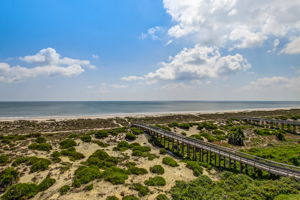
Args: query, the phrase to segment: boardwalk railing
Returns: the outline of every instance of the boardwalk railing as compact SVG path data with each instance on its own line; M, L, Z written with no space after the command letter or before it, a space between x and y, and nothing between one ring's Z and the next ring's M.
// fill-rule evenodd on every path
M206 151L207 155L212 153L215 154L215 165L216 163L216 156L219 156L219 161L222 157L224 160L224 166L225 164L225 159L228 158L231 165L231 160L239 162L242 170L243 163L245 167L250 166L254 168L266 171L272 174L283 176L292 177L296 179L300 180L300 167L295 166L281 163L265 159L238 151L228 148L224 147L214 144L191 138L155 127L145 124L139 123L135 123L131 126L134 126L140 128L147 132L151 135L163 138L164 140L168 139L168 141L172 140L173 142L175 141L179 142L183 145L187 145L188 148L192 147L194 149L194 153L197 152L201 152Z

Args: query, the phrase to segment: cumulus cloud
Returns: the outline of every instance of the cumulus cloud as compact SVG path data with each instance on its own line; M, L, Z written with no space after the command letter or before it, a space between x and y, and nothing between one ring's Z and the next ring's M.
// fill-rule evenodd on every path
M276 51L279 44L280 44L280 40L279 39L275 39L273 42L273 48L272 49L267 51L269 53L275 52Z
M144 77L136 76L129 76L125 77L122 77L121 80L127 81L131 81L144 80Z
M219 46L228 46L231 48L247 48L257 46L261 46L270 36L275 37L285 37L292 33L299 35L300 27L300 0L287 1L283 0L265 0L261 1L245 0L241 1L235 0L220 0L216 1L196 0L163 0L164 6L168 14L172 17L174 24L167 32L171 37L180 38L191 34L201 44L207 44Z
M162 27L158 26L154 26L156 27L152 27L148 29L146 33L142 33L140 36L140 39L145 40L143 39L149 38L153 40L158 40L163 31Z
M36 77L41 76L60 76L69 77L78 75L84 72L84 67L91 68L95 68L95 66L91 65L88 60L84 60L74 59L66 57L62 57L57 53L55 49L49 48L40 50L37 54L23 57L19 58L23 61L29 63L36 65L32 67L25 67L17 65L18 66L12 66L7 63L0 63L0 82L14 82Z
M196 45L192 48L184 48L183 50L173 57L170 57L168 62L161 63L161 67L155 71L147 74L144 77L149 80L199 80L209 78L216 78L220 76L226 76L233 73L246 70L250 68L250 65L247 61L242 55L238 54L232 55L222 56L217 48L207 47L201 47L200 45Z
M282 49L281 53L286 54L300 54L300 37L298 37L293 39L283 48L285 49Z

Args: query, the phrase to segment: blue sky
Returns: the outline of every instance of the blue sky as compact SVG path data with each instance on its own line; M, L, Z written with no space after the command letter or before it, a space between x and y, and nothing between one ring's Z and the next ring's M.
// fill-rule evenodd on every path
M0 101L14 100L18 101L29 100L300 100L300 1L296 0L287 2L283 0L246 1L222 0L213 3L209 1L161 0L91 0L87 1L77 0L45 0L41 1L29 0L1 0L0 8Z

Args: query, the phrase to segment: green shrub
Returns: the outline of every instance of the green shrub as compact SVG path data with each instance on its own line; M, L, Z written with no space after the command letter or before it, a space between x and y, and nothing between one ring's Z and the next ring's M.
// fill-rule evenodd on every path
M189 129L192 125L188 123L181 123L177 125L177 127L182 129L189 130Z
M75 141L72 139L68 139L64 140L59 143L61 148L64 149L65 149L76 146L77 145Z
M61 153L57 151L54 151L51 155L51 160L56 163L58 163L62 160L60 159Z
M164 194L159 194L156 198L156 200L169 200L169 198Z
M203 169L197 161L186 161L186 167L192 170L193 170L193 172L194 176L198 177L198 176L202 175L203 171Z
M277 196L273 199L276 200L299 200L300 198L300 194L293 194L285 195L287 194L282 194Z
M30 173L41 171L47 170L48 168L51 163L48 159L43 158L39 158L36 160L34 160L30 168Z
M29 145L28 148L34 150L45 151L49 151L53 148L52 147L50 144L46 143L33 143Z
M101 147L107 147L110 145L101 141L93 140L92 142L96 144Z
M12 185L11 185L3 195L2 198L2 200L22 200L29 199L33 197L39 192L38 187L36 184L26 183L20 183Z
M37 137L39 138L36 138L35 142L36 140L36 143L46 143L46 138L42 137Z
M17 182L18 177L19 173L13 168L11 167L7 167L9 168L6 168L2 171L0 173L0 192L4 190L9 186Z
M209 130L214 130L218 128L219 127L211 122L201 122L203 123L199 123L197 129L200 130L204 129Z
M58 190L60 194L60 195L64 195L65 194L71 189L69 185L65 185L63 186Z
M217 135L223 135L226 133L224 131L217 129L218 130L214 130L212 133L212 134Z
M93 166L87 167L89 166L80 166L75 172L73 180L72 186L76 187L80 187L83 184L89 183L89 182L99 178L101 177L101 174L98 168Z
M213 142L217 141L216 137L215 137L209 133L208 132L204 132L199 135L207 139L208 142Z
M75 133L73 133L69 135L68 138L73 139L75 139L79 137L79 134Z
M132 133L127 133L125 137L126 140L128 140L132 141L136 139L136 135Z
M234 145L243 146L244 144L244 140L245 136L241 128L236 129L235 131L231 131L228 136L228 143Z
M68 156L71 161L79 160L84 158L85 157L82 153L76 152L75 148L74 147L70 147L72 148L65 149L60 152L60 154L64 156Z
M100 139L102 139L108 137L109 133L107 130L98 130L97 132L96 130L95 137L95 138Z
M84 135L79 138L84 142L88 142L86 143L91 142L92 139L91 136L87 135Z
M167 153L167 150L163 148L160 149L160 154L164 155L165 154Z
M115 146L113 150L116 151L125 151L130 148L130 144L126 141L121 141L121 143L120 141L116 147Z
M97 150L87 159L86 163L90 166L96 166L100 168L105 168L103 169L114 166L118 163L118 159L114 157L109 156L105 151L101 150Z
M141 185L143 184L137 183L135 183L131 185L130 188L131 189L138 191L138 194L140 197L145 196L150 192L149 188L145 186Z
M181 135L186 136L187 134L187 133L183 131L182 133L181 131Z
M52 178L48 177L46 177L38 186L38 190L40 191L44 191L51 187L54 183L55 185L56 180Z
M165 157L164 159L163 157L162 163L166 165L168 165L172 167L175 167L180 166L178 164L173 158L169 157Z
M108 200L118 200L120 199L115 196L109 196L105 199Z
M154 177L150 177L148 180L144 181L144 184L150 186L165 186L166 184L166 182L164 178L160 176L156 176Z
M126 196L125 196L121 199L124 200L138 200L140 199L133 195L128 195Z
M9 161L9 156L5 154L1 154L0 157L0 165L4 165L8 163Z
M116 167L111 167L103 171L102 178L103 176L104 180L110 182L115 185L120 184L124 184L128 177L126 170Z
M167 125L171 128L174 127L176 127L178 126L178 123L176 122L172 122Z
M147 170L143 168L139 168L134 166L130 166L129 168L128 166L128 171L130 174L139 175L147 174L149 172Z
M93 190L94 186L93 188L93 184L90 184L84 187L84 191L89 191Z
M138 128L133 127L129 129L131 130L133 134L138 135L142 134L143 132L144 131Z
M153 173L161 175L165 173L163 172L165 172L163 167L160 165L155 165L151 167L150 166L150 171Z

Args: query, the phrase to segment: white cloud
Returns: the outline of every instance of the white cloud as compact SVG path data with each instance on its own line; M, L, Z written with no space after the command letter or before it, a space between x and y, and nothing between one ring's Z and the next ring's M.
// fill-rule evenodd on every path
M280 40L279 39L275 39L273 42L273 48L272 49L267 51L269 53L276 52L277 48L280 43Z
M229 46L229 48L247 48L257 46L261 46L270 36L275 37L285 37L291 34L299 35L300 29L300 0L265 0L261 1L245 0L240 1L236 0L220 0L216 1L198 0L163 0L164 6L168 14L172 17L174 24L167 32L171 37L178 38L190 35L199 43L203 45L206 44L217 46Z
M37 64L32 67L25 67L17 65L18 66L11 66L7 63L0 63L0 82L14 82L36 77L41 76L60 76L69 77L78 75L84 72L84 67L95 68L95 66L91 65L88 60L82 60L65 57L62 58L53 48L46 48L48 49L43 49L34 55L27 56L20 58L22 61L27 62L33 64Z
M164 31L163 30L160 26L154 26L156 27L152 27L148 29L146 33L142 33L140 36L140 39L145 40L143 39L150 38L153 40L158 40L160 38L160 34Z
M129 76L125 77L122 77L121 80L127 81L131 81L144 80L144 78L139 76Z
M243 88L249 90L253 89L257 89L267 87L271 87L277 85L284 85L288 83L289 81L289 79L285 77L278 76L275 76L271 77L267 77L261 78L249 83L248 85Z
M288 54L300 54L300 37L298 37L293 39L283 48L285 49L282 49L281 53Z
M193 48L184 48L183 50L173 57L170 57L168 62L161 63L161 67L155 71L149 73L144 76L147 80L199 80L209 78L216 78L220 76L226 76L233 73L246 70L250 68L250 65L247 61L242 55L238 54L225 56L221 56L221 55L217 48L202 47L196 44Z

